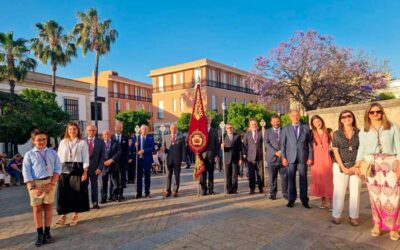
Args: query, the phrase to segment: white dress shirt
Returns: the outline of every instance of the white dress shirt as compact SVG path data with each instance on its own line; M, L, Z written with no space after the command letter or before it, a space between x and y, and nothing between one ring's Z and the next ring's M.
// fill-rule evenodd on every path
M78 162L83 163L83 168L88 170L89 166L89 153L88 144L83 140L78 140L76 137L72 142L68 139L64 139L60 142L58 150L58 154L61 163L70 162Z

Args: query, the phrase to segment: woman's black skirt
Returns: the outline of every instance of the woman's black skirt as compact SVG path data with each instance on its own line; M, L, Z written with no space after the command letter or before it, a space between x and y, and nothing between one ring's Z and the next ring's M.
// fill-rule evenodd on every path
M84 212L90 210L89 203L88 184L88 180L82 182L81 177L83 173L83 163L71 163L67 162L63 164L63 169L62 173L58 182L57 197L57 211L59 215L61 215L73 212Z

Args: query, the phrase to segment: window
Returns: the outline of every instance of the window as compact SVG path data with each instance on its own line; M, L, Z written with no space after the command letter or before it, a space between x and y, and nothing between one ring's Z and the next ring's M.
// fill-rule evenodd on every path
M164 104L163 100L159 100L158 103L158 107L159 111L158 114L158 118L160 119L164 118Z
M173 76L172 79L172 84L175 85L177 84L177 75L175 73L171 76Z
M118 93L118 84L117 83L113 83L113 91L114 93Z
M65 98L64 101L64 108L66 112L70 114L72 120L79 120L79 107L78 100L74 99L69 99Z
M99 102L97 104L97 116L98 120L102 120L102 104L103 103ZM93 102L91 102L91 120L95 120L95 103Z
M180 84L183 84L184 82L184 72L181 72L180 75Z
M233 100L234 104L235 103L237 102L237 98L235 97Z
M214 94L212 97L212 103L211 107L212 105L211 109L214 111L218 110L217 109L216 104L216 97Z
M212 69L209 69L209 80L216 81L217 80L216 77L216 70Z
M158 81L159 91L162 92L164 91L164 80L163 76L159 76L158 79Z
M223 83L227 83L227 76L225 72L221 72L221 82Z
M173 111L176 112L177 110L177 104L176 99L173 99Z
M117 115L120 111L120 103L121 102L117 101L115 103L115 112Z
M224 102L226 105L227 107L229 103L229 102L227 97L224 97Z
M181 95L180 102L180 111L183 111L184 109L184 100L182 96Z
M128 99L129 93L129 86L127 85L125 85L125 98Z
M236 86L237 84L237 76L236 75L232 75L232 85Z
M126 110L129 111L130 109L130 104L127 100L126 105Z
M201 82L201 70L200 68L196 68L194 72L195 73L194 75L194 79L196 83L199 82Z

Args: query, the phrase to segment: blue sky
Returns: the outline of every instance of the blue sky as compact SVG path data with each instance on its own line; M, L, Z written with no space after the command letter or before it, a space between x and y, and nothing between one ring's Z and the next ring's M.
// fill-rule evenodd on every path
M85 11L91 7L97 8L102 19L111 18L114 26L119 32L119 36L110 53L100 59L100 70L114 69L122 76L148 83L152 82L147 76L152 69L203 58L207 58L246 70L251 70L256 55L263 55L283 41L287 41L294 31L314 29L320 33L333 35L337 44L341 46L364 50L380 60L389 59L392 75L400 76L400 0L380 1L365 0L361 1L310 1L306 0L288 1L251 0L241 1L204 0L178 1L169 0L133 1L118 1L70 0L66 1L0 0L2 8L0 27L0 32L14 31L14 37L23 37L29 39L36 35L34 23L53 19L58 21L68 32L76 22L76 11ZM90 53L84 57L80 53L67 67L58 69L58 76L72 78L89 75L94 68L94 55ZM37 72L50 73L49 66L39 64Z

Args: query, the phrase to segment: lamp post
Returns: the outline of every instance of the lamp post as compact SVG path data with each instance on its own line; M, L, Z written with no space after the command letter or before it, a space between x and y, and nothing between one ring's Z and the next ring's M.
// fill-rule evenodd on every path
M260 124L262 128L262 147L263 157L262 168L262 172L264 180L264 187L266 190L267 186L266 180L267 182L265 167L265 156L266 152L265 141L265 129L266 123L264 119L263 118L260 122ZM267 193L265 189L265 191L265 196Z
M165 185L165 175L166 163L165 165L166 161L166 156L165 156L163 162L163 167L162 171L163 175L163 179L162 196L164 200L165 197L165 189L164 191ZM161 125L160 128L160 130L162 134L162 147L163 145L165 150L165 131L166 129L164 125ZM165 154L165 152L163 153Z
M226 177L225 160L224 150L222 147L222 162L223 166L224 186L224 196L226 197L227 192L226 181ZM221 121L219 125L219 126L221 129L221 143L224 143L224 138L225 122L223 121Z
M135 135L136 139L135 144L136 150L135 165L136 169L135 173L136 185L136 191L138 187L138 166L139 168L138 163L138 148L139 138L138 140L139 136L140 128L138 125L135 128Z
M224 102L222 102L221 106L223 114L223 120L219 125L221 129L221 143L224 143L224 139L225 125L225 117L226 103ZM224 149L222 149L222 162L223 166L224 186L224 192L225 198L227 193L226 180L226 173L225 158Z

